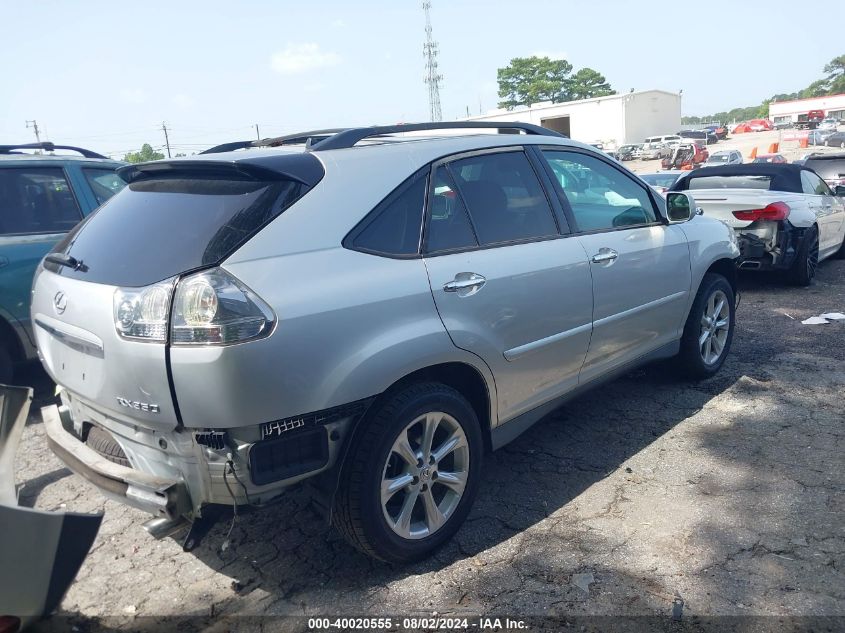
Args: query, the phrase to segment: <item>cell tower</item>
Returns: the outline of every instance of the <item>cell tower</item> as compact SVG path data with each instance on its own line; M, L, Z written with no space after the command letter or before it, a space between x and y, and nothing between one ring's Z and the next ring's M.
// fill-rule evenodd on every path
M438 73L438 64L437 60L438 52L438 44L433 40L430 13L431 3L429 0L425 0L422 5L425 13L426 21L426 40L424 44L424 56L426 60L426 74L424 81L428 85L429 95L430 121L442 121L442 115L439 91L440 83L444 76Z

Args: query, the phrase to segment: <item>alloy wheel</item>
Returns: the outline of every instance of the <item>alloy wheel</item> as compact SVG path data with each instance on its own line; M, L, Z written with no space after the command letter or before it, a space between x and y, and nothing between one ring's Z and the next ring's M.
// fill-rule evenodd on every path
M399 536L405 539L421 539L432 535L445 524L458 507L464 492L469 475L469 446L465 432L455 418L446 413L437 411L424 414L416 418L401 431L392 446L383 470L380 493L383 515L389 527Z
M811 280L814 278L818 264L819 256L819 241L817 236L816 236L809 248L806 261L807 273L807 278Z
M716 290L710 296L705 304L701 322L701 327L699 339L699 347L702 358L707 366L717 363L725 349L730 327L730 308L727 296L722 290Z

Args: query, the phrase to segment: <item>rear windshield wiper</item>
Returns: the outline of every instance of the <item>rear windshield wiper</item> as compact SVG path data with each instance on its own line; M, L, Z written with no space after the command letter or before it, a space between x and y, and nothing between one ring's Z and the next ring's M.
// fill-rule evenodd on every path
M72 256L61 253L51 253L46 256L44 260L59 265L68 267L78 271L86 272L89 269L84 264L82 260L78 260Z

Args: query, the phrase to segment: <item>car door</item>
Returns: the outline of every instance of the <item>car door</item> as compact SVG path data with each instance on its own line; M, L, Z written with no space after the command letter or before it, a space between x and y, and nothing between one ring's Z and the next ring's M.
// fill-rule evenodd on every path
M558 203L540 183L547 178L541 166L518 146L455 156L433 165L424 238L425 261L437 310L454 344L481 357L495 375L500 423L529 410L576 386L590 340L592 305L592 286L586 253L580 243L570 237Z
M570 225L577 234L590 259L594 301L592 338L579 383L584 383L673 342L680 337L688 309L691 280L689 247L683 230L678 226L665 224L658 213L656 200L641 183L628 173L592 153L575 149L545 148L542 153L553 175Z
M22 325L32 340L29 311L30 303L30 292L35 269L43 257L84 215L63 167L43 166L15 166L0 168L0 307Z
M820 256L823 257L837 250L842 243L845 229L845 214L841 200L834 196L827 184L815 172L802 168L801 175L802 189L810 203L811 208L816 216L819 229L819 244Z

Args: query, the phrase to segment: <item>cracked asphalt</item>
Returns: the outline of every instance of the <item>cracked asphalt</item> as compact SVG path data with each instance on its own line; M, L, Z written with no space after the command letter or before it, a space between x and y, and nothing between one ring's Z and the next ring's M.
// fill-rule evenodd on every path
M194 615L197 630L209 630L219 615L471 615L670 615L674 599L681 598L685 617L718 615L845 616L845 414L845 321L816 326L801 325L802 319L828 311L845 311L845 260L822 263L815 286L795 289L763 276L741 278L742 297L731 355L717 377L700 383L679 382L662 364L638 370L566 405L487 460L479 500L458 536L428 561L405 568L376 563L351 548L317 516L303 491L293 491L271 507L241 515L233 529L229 547L223 548L232 515L223 516L195 552L184 553L176 539L154 540L141 528L145 514L105 499L85 481L64 468L47 447L36 403L19 450L16 476L23 504L51 510L104 511L105 518L95 545L60 607L82 631L106 616L113 628L128 628L174 615Z

